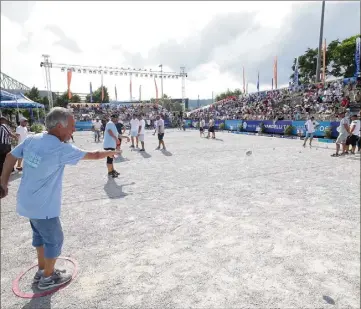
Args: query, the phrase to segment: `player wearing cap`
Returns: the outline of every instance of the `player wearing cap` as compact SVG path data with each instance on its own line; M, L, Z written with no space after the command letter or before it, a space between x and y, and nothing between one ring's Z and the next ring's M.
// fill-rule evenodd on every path
M16 129L16 134L18 138L18 144L20 144L27 138L28 134L27 123L27 119L23 117L21 118L20 119L20 124ZM16 169L19 171L22 171L22 158L19 158L17 161L17 165Z
M98 119L97 117L95 122L93 122L93 126L95 142L100 142L100 138L101 132L100 134L101 130L102 124L99 120L99 117Z

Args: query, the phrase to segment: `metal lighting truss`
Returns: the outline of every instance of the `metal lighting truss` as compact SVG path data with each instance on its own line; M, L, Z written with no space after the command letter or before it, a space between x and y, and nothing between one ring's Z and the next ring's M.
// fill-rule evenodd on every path
M52 63L49 59L49 55L43 55L44 59L40 64L41 67L44 67L46 75L48 89L51 93L50 72L50 68L57 68L61 70L61 72L66 72L70 70L74 73L93 74L108 75L112 76L129 77L131 82L132 77L139 78L158 78L162 81L165 79L181 79L182 83L182 102L184 108L185 98L185 78L189 77L185 71L185 67L181 67L179 73L175 72L164 72L161 64L161 71L154 70L150 69L140 69L128 67L124 67L92 66L76 65L70 64ZM49 100L50 103L50 97Z
M8 90L22 90L29 91L30 89L31 88L27 86L18 81L13 78L2 72L0 72L1 85L1 89Z

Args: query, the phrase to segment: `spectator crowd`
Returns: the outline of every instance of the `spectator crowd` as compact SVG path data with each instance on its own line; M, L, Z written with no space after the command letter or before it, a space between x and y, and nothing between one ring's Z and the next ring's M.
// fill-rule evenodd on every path
M212 118L219 120L233 119L256 120L305 120L312 116L320 120L334 120L340 112L353 109L353 112L358 112L361 104L361 98L360 87L354 82L350 82L345 85L339 79L325 84L315 84L304 87L299 87L296 89L288 88L261 92L243 95L236 97L229 97L206 107L195 110L188 113L188 118L195 120Z

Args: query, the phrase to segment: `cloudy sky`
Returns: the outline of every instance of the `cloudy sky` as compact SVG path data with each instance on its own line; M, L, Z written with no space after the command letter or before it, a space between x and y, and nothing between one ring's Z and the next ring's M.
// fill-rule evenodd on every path
M162 63L165 71L179 72L181 66L185 66L188 77L186 84L186 98L211 98L212 91L216 94L227 89L242 88L242 69L244 65L250 92L256 91L257 72L260 71L260 89L270 89L273 72L273 58L278 55L278 86L287 85L293 59L304 52L309 47L317 47L321 12L321 2L264 1L204 2L189 1L149 2L120 2L93 1L85 2L67 1L21 2L1 1L1 71L30 86L34 85L40 89L45 89L45 72L40 66L43 54L49 54L53 63L156 69ZM326 2L324 37L328 40L341 39L360 33L360 1ZM94 89L100 86L100 75L73 74L71 88L73 92L88 93L90 81ZM118 99L129 100L129 79L125 77L104 76L104 84L110 89L110 97L114 99L114 85L118 88ZM139 78L133 80L133 96L137 98L139 85L142 85L142 99L155 97L154 80ZM52 91L65 91L67 86L66 74L57 69L51 69ZM181 98L181 80L164 80L164 92L174 98Z

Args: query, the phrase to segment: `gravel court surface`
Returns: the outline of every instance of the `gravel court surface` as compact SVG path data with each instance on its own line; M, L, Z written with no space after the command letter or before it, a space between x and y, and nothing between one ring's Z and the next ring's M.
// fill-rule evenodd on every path
M128 143L124 145L123 158L117 160L116 167L121 174L118 179L108 179L104 161L82 162L76 166L66 168L64 180L62 218L65 241L62 255L76 259L79 264L79 276L67 287L51 296L31 300L18 298L11 292L11 285L16 276L35 262L35 252L31 245L31 230L27 220L18 216L15 211L16 190L21 180L13 176L8 197L1 202L1 308L49 309L80 308L315 308L360 308L360 156L331 158L335 145L315 142L312 149L302 147L302 141L276 138L217 133L217 140L200 139L197 131L166 130L165 139L168 152L156 151L157 139L148 131L146 135L146 154L130 151ZM75 145L90 150L101 148L102 144L94 144L91 132L75 132ZM248 157L246 151L253 151Z

